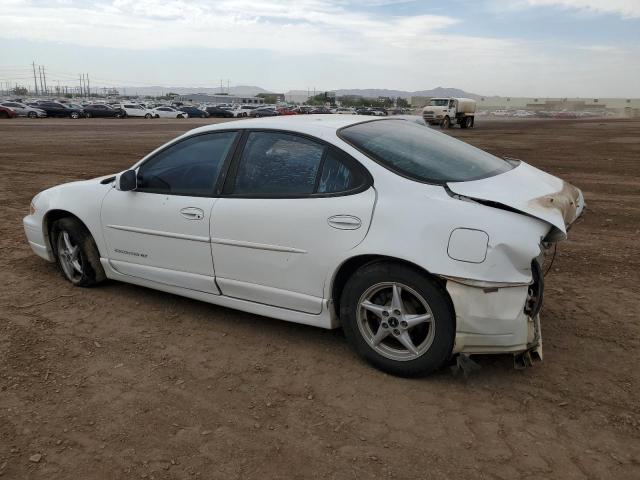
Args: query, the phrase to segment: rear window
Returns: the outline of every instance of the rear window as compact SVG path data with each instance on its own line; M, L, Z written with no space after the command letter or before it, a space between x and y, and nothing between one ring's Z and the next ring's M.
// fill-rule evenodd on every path
M444 134L405 120L381 120L357 124L342 129L339 134L341 138L392 171L417 181L440 184L448 182L458 182L476 180L500 174L512 169L513 165L504 160Z

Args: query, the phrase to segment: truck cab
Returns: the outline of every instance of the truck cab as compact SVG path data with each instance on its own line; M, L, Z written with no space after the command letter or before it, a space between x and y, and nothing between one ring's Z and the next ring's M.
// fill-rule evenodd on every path
M422 114L424 121L431 125L439 125L443 128L450 128L457 124L462 128L473 128L475 119L476 104L475 100L464 98L432 98L427 106L424 107Z

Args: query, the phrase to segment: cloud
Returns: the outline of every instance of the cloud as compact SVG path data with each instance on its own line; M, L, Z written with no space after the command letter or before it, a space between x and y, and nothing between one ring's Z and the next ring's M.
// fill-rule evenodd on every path
M75 45L87 48L110 49L136 59L133 65L94 61L96 76L117 80L118 76L147 82L183 85L224 75L240 83L269 84L278 89L318 85L325 89L373 86L416 90L439 85L454 86L485 94L532 95L603 95L604 90L638 94L634 79L640 75L637 46L627 44L616 50L604 50L600 42L559 45L553 41L508 38L499 30L495 36L472 34L476 20L469 24L451 8L449 14L398 14L407 8L394 9L395 0L377 0L375 9L370 1L355 0L3 0L3 19L0 37L33 45L25 64L35 57L37 61L56 67L56 57L43 58L37 49L45 45ZM629 16L635 13L633 5L617 0L518 0L518 5L560 5L596 11L614 11ZM58 71L89 71L87 57L77 57L58 65ZM183 64L181 54L197 58L189 70L176 67ZM152 64L148 57L163 59L152 68L142 68ZM18 56L10 53L13 63L19 63ZM127 71L138 71L135 79ZM491 26L491 17L483 19Z
M525 0L526 4L533 6L554 6L597 13L615 14L627 19L633 19L640 18L640 0Z

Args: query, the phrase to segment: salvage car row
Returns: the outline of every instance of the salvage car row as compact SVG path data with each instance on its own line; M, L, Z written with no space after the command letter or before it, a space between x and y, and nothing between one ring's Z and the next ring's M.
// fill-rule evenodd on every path
M134 117L151 119L156 118L173 118L177 119L218 117L227 118L234 118L253 117L258 118L285 115L310 114L336 114L382 116L386 116L390 113L397 114L404 114L406 109L397 109L390 112L381 107L364 107L356 108L342 107L269 105L219 104L186 105L177 103L171 105L138 103L134 101L118 103L109 103L99 102L82 104L51 100L24 101L14 100L0 101L0 118L13 118L17 117L40 118L50 117L78 119L95 117L102 118L121 118Z

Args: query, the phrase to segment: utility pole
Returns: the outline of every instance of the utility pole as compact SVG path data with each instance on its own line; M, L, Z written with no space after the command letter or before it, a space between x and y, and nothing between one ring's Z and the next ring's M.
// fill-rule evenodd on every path
M83 74L80 74L79 81L80 79L79 89L80 95L82 95L83 89Z
M46 81L46 75L45 68L46 67L42 66L42 70L44 81L45 91L48 95L48 87Z
M36 77L35 68L35 62L32 62L33 71L34 81L35 91L36 97L38 94L38 89Z
M87 72L86 76L87 82L87 87L88 97L89 99L91 94L90 91L90 87L89 76Z
M41 93L45 94L44 90L43 83L41 66L39 64L38 68L40 84Z

